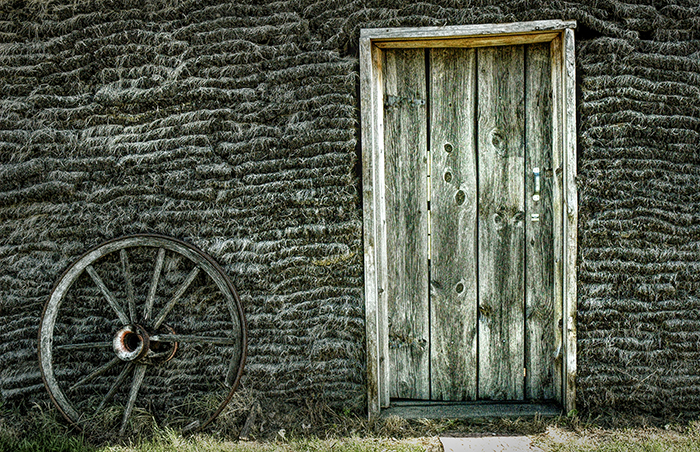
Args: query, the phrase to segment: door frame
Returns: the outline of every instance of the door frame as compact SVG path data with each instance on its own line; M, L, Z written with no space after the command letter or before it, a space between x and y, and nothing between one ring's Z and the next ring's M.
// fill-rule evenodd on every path
M384 156L384 90L382 61L384 49L399 48L466 47L483 47L503 45L518 45L551 42L553 130L553 193L558 194L553 200L554 228L554 262L555 324L560 325L555 330L555 386L559 402L567 413L576 408L576 312L577 290L576 267L578 207L576 184L576 135L574 35L575 21L548 20L516 23L436 27L362 29L359 41L363 212L364 270L368 415L375 415L390 404L389 387L388 300L384 289L387 279L387 243Z

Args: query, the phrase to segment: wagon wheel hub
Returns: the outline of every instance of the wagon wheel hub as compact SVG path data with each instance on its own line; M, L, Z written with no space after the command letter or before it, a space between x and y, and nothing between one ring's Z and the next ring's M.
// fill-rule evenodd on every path
M175 331L170 326L166 325L161 326L157 331L150 330L138 324L124 326L116 332L113 339L113 349L118 358L127 362L135 361L142 364L160 364L171 360L176 354L178 347L178 342L174 341L161 341L159 335L166 334L174 335Z
M139 325L128 325L118 330L113 339L113 349L118 357L124 361L135 361L145 357L149 350L150 342L150 338L146 330Z
M204 428L220 413L231 399L240 381L246 356L247 336L244 313L237 293L223 269L210 257L192 245L174 238L152 234L140 234L113 239L89 250L68 267L57 282L44 308L40 324L38 351L41 374L51 399L64 417L77 427L100 435L109 432L122 436L139 428L132 418L136 408L145 400L148 406L139 408L153 417L160 410L164 425L187 432ZM106 419L101 428L93 425L92 419ZM198 396L217 403L197 403ZM115 409L121 411L121 416L111 416ZM207 388L206 394L196 388ZM166 322L176 325L178 332Z

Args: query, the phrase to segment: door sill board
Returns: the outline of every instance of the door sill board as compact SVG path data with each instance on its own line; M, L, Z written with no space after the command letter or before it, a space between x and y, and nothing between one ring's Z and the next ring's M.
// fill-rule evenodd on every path
M533 417L537 416L550 417L560 416L562 412L561 405L555 402L532 403L483 401L475 402L445 402L423 401L392 401L390 407L381 410L381 417L395 416L406 419L465 419Z

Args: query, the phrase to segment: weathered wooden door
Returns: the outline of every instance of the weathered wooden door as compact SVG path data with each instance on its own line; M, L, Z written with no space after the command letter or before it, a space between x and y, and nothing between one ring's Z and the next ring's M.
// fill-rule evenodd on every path
M555 399L555 335L552 167L552 73L549 43L477 48L387 49L383 52L385 181L388 278L387 282L390 394L391 398L457 401Z

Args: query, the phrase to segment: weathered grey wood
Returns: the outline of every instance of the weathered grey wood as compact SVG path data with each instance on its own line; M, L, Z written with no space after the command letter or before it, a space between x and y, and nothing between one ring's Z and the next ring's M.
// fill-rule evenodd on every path
M151 318L155 296L158 284L164 261L165 253L165 249L160 248L157 255L153 273L152 280L150 285L148 294L145 302L144 309L144 319L149 319Z
M366 38L374 40L388 40L407 41L427 39L474 37L496 35L503 35L507 37L511 35L532 34L534 39L539 35L545 34L549 31L558 31L576 27L576 21L552 20L522 22L499 24L485 24L427 27L410 27L361 29L361 38Z
M476 327L477 271L476 231L477 191L475 126L476 79L475 49L431 49L430 54L430 97L431 213L430 317L431 321L431 399L436 400L464 401L476 399L477 373L476 357L477 345Z
M391 397L429 399L428 243L427 186L427 131L425 65L425 52L421 49L385 51L385 107L385 151L388 272L387 283L390 360L393 385L391 391Z
M152 336L150 341L157 341L169 343L173 342L194 343L205 343L223 345L235 345L240 341L236 338L228 337L202 336L175 334L162 334L160 335Z
M144 379L147 366L143 364L136 365L136 367L133 376L132 385L131 385L129 397L123 413L122 421L119 433L120 435L124 435L127 425L128 420L135 405L137 396Z
M90 381L106 372L121 362L121 361L117 356L110 361L84 377L74 384L67 390L72 391L80 386Z
M235 345L234 349L228 364L227 374L224 382L227 387L233 387L238 377L240 360L243 352L242 348L238 344L238 340L234 339L230 343L221 345Z
M87 265L86 270L95 283L98 287L112 309L113 309L117 316L124 325L129 324L130 320L129 319L116 299L109 289L108 289L99 275L92 265Z
M128 256L126 249L120 249L120 259L122 267L122 271L125 281L127 296L127 303L130 319L133 323L137 321L136 307L133 283Z
M385 171L386 165L386 160L384 144L384 96L384 53L375 46L371 46L372 65L377 74L373 81L376 88L373 98L373 108L376 113L377 149L375 166L378 183L375 187L378 201L377 210L377 231L380 238L376 245L377 258L380 263L377 275L378 293L378 330L380 358L378 364L378 371L381 378L379 389L380 402L382 406L389 406L392 383L391 382L391 370L389 346L389 306L388 299L389 291L385 289L388 283L389 277L387 228Z
M553 378L554 344L554 303L553 280L554 272L552 198L552 92L549 44L534 44L526 47L525 99L526 175L525 203L526 207L525 225L526 233L526 282L525 287L526 313L526 399L547 400L554 398ZM539 192L536 194L535 167L539 175Z
M562 414L561 407L556 404L494 403L479 402L475 403L450 403L430 402L426 403L406 402L395 402L389 409L383 410L382 417L396 416L406 419L476 419L499 418L523 418L541 416L558 416Z
M378 213L383 204L378 197L379 191L383 189L383 180L379 176L379 171L380 145L382 149L381 158L383 158L383 131L378 130L383 119L383 108L377 109L383 91L381 58L373 59L373 53L380 53L368 38L361 38L359 45L360 69L360 98L362 145L363 217L364 273L367 384L368 416L379 414L382 404L380 398L380 387L385 386L386 378L380 377L379 360L384 356L378 348L383 336L379 332L379 285L378 280L382 265L378 260L377 249L385 240L379 233Z
M95 413L99 413L104 407L112 398L116 392L120 389L122 384L126 379L128 375L132 370L135 366L133 362L128 362L124 367L117 378L112 385L107 393L98 406L95 410Z
M564 254L563 207L562 195L563 191L562 177L563 161L563 132L564 128L563 119L563 79L562 38L560 37L551 42L551 68L553 91L552 107L554 120L552 126L553 133L552 142L553 146L552 163L554 174L552 180L552 191L553 233L554 279L553 283L554 303L554 345L553 362L555 375L554 384L554 392L556 400L563 402L564 348L562 332L563 328L563 258Z
M565 389L564 404L567 411L575 410L576 406L577 346L576 321L577 285L576 265L578 209L576 182L577 167L576 162L576 110L575 106L576 80L575 60L574 56L575 46L573 30L567 28L564 32L564 70L565 128L565 147L564 151L565 167L565 200L566 204L565 233L566 246L565 250L564 309L566 328L565 342L566 348Z
M68 268L56 285L44 309L39 329L39 359L40 369L48 390L60 411L76 425L83 426L88 418L101 410L132 368L126 366L96 410L84 403L78 412L66 395L55 375L54 350L75 350L112 347L112 336L108 334L103 341L53 346L53 337L56 320L69 291L75 282L84 271L88 272L108 300L116 301L92 265L108 254L119 251L120 257L125 255L121 250L133 247L151 247L160 248L159 255L164 255L166 250L180 255L192 261L198 269L205 272L218 288L231 315L232 326L230 331L235 339L234 343L221 345L236 345L235 355L239 365L237 374L226 399L209 419L199 423L202 427L212 421L230 399L236 388L242 372L244 351L247 346L247 341L243 311L234 289L223 271L214 261L192 246L173 238L155 235L135 235L109 241L89 251ZM102 374L117 361L112 360L109 365L98 368L87 376L91 379ZM224 342L223 338L207 338L209 343ZM123 310L121 320L128 319ZM88 381L84 379L77 386Z
M195 266L190 272L183 283L180 285L171 299L159 312L155 318L153 328L157 330L162 324L175 305L199 274L200 268Z
M533 43L548 42L556 37L559 33L554 32L550 33L524 34L493 35L470 37L436 38L431 38L411 40L396 40L390 39L377 41L376 45L380 48L467 48L488 47L506 45L520 45Z
M565 188L563 173L572 169L564 163L562 153L566 147L561 138L565 130L574 130L570 141L575 152L575 118L565 118L574 105L573 84L565 81L564 57L573 70L573 46L567 56L563 44L565 29L575 27L575 21L546 21L544 29L534 24L494 24L460 27L437 27L414 29L382 29L362 30L360 42L360 74L363 163L364 238L365 250L365 289L367 348L368 405L370 415L389 403L389 355L386 323L388 315L386 282L389 278L387 267L387 219L384 191L386 176L384 172L384 78L383 56L386 51L378 46L410 47L422 40L445 40L445 46L450 41L454 44L461 38L504 33L512 35L502 42L506 45L516 42L529 43L550 40L550 36L537 36L539 30L556 31L556 36L551 37L552 77L555 99L553 103L554 115L553 191L558 195L553 198L553 225L555 229L554 260L554 291L556 327L554 332L556 344L554 355L559 351L559 359L555 359L554 393L557 400L568 404L567 410L575 406L575 384L565 388L562 381L565 374L564 361L570 361L575 374L575 325L572 316L565 316L562 304L568 302L567 311L575 315L575 298L568 289L565 301L563 280L567 279L567 286L575 287L575 224L570 223L568 232L563 226L564 210L561 196L567 196L573 190L575 200L575 185ZM559 319L565 326L569 342L566 347L559 326ZM470 42L469 46L486 45L487 41L477 39ZM573 164L573 174L575 174L575 158L569 157Z
M522 45L478 49L478 85L479 89L478 110L479 184L479 379L479 398L497 400L521 400L524 396L524 172L524 145L523 141L524 115L524 66Z
M74 344L68 344L56 346L55 345L54 350L85 350L101 348L109 348L113 346L112 341L103 341L99 342L82 343Z

